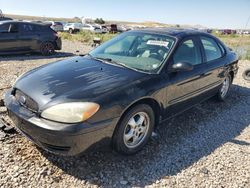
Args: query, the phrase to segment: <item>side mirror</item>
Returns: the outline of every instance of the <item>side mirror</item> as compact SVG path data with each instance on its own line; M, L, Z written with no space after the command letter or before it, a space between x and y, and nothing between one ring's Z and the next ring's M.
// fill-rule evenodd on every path
M171 72L176 72L189 71L193 70L193 65L187 62L180 62L178 63L177 63L173 65L172 66L170 69Z

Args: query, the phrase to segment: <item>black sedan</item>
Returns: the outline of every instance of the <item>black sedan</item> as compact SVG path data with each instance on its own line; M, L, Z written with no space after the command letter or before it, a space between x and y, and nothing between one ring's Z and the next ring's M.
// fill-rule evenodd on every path
M194 105L211 97L216 96L218 100L223 101L227 96L233 80L238 69L237 65L238 59L235 53L229 50L221 41L209 34L191 30L149 30L132 31L124 33L98 47L85 56L81 56L49 64L30 71L19 78L14 85L12 89L8 91L5 97L5 103L10 116L16 124L17 129L39 146L51 152L64 155L75 155L100 144L108 141L117 152L124 154L134 154L143 148L150 138L155 128L162 122L175 115L188 109Z
M46 25L26 22L16 21L0 21L0 54L6 54L34 52L38 52L44 55L48 55L52 54L57 50L61 50L61 40L57 33L48 26Z

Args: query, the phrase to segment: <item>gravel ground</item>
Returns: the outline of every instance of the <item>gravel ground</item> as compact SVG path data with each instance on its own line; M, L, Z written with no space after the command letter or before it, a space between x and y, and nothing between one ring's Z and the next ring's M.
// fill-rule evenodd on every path
M94 151L79 157L59 157L40 150L24 137L12 130L8 133L0 132L0 187L122 187L152 187L222 187L250 187L250 83L243 80L241 75L244 69L250 66L250 61L239 61L240 70L233 84L230 95L226 102L219 103L211 99L193 108L181 115L168 121L161 125L158 131L158 136L153 138L143 151L134 156L125 157L113 152L109 147L99 151ZM73 55L77 49L84 53L88 52L90 48L79 43L64 41L63 51L52 57L46 58L36 55L27 55L0 57L0 88L9 87L20 74L35 67ZM0 110L0 118L4 118L6 122L12 125L3 106ZM0 100L5 90L0 91Z

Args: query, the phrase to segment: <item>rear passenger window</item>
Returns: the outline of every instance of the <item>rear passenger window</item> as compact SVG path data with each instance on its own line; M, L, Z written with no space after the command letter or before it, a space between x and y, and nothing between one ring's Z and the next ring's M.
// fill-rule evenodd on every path
M222 53L220 48L215 40L211 38L205 37L201 37L201 41L204 48L207 61L207 62L218 59L218 58L222 57Z
M22 24L22 31L25 32L34 32L34 26L30 24Z
M184 41L178 48L173 57L174 64L181 62L185 62L189 63L193 65L197 65L202 63L201 59L201 55L199 49L195 44L193 41L194 40L189 39L189 40Z

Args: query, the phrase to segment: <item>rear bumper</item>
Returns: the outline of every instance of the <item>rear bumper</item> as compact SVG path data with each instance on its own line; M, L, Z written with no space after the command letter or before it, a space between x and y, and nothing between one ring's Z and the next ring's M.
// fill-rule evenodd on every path
M76 155L88 150L92 150L94 148L106 145L110 143L117 120L117 118L100 122L93 124L86 122L78 124L64 124L50 121L37 117L34 113L23 107L15 100L15 97L8 92L5 97L5 104L8 110L10 118L12 119L17 129L25 136L34 143L45 150L52 153L69 156Z

